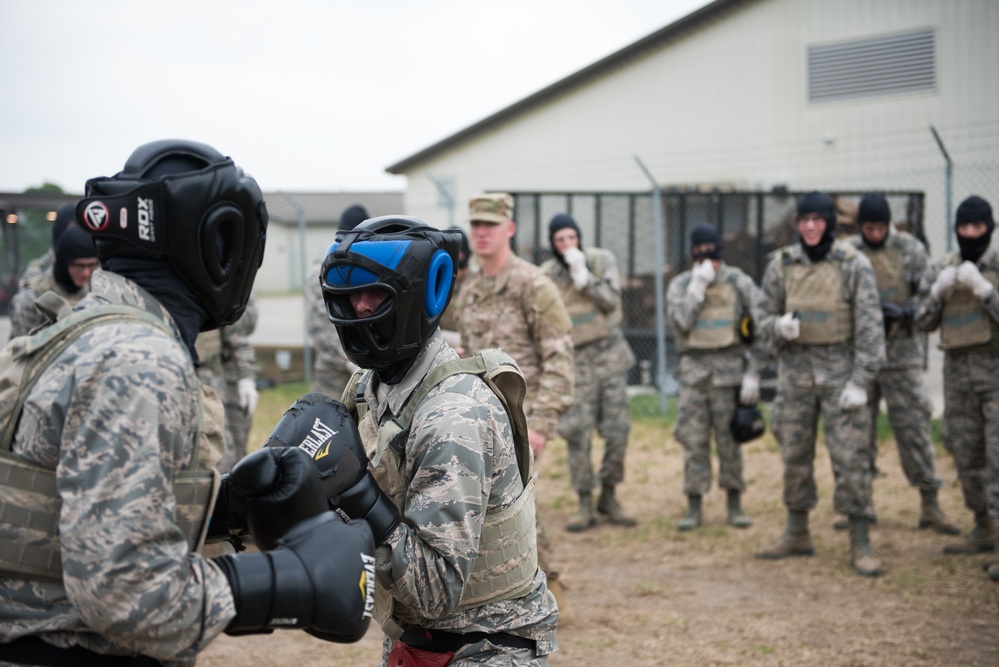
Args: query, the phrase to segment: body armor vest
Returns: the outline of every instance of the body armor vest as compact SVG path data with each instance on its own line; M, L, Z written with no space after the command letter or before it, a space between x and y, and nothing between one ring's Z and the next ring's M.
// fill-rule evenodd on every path
M406 487L404 449L413 416L429 392L445 379L453 375L467 373L479 375L500 399L510 419L520 474L525 489L514 502L502 509L486 513L477 556L471 574L462 594L459 609L479 606L487 602L521 598L532 590L537 567L535 490L533 464L523 403L526 392L526 382L512 358L498 350L484 350L470 357L446 362L432 370L409 398L401 415L379 426L372 412L367 410L363 377L368 371L360 370L355 373L343 394L343 404L357 415L359 434L369 457L373 475L381 488L403 514ZM391 595L381 587L377 587L375 617L387 632L394 613ZM400 616L406 622L421 621Z
M789 256L785 255L783 271L786 299L786 310L797 312L800 325L800 336L789 344L814 345L842 344L850 339L853 329L853 317L850 305L844 297L844 284L842 272L842 262L853 257L856 251L852 246L837 243L829 254L827 260L808 265L791 261Z
M740 319L740 301L738 291L735 286L734 276L709 285L705 293L705 298L694 324L689 332L676 331L676 342L678 351L682 353L692 350L720 350L742 343L739 333Z
M51 309L65 315L53 324L30 335L13 339L0 353L0 423L4 424L0 437L0 534L26 536L30 539L0 539L0 576L32 580L61 581L62 575L58 529L61 506L54 470L44 467L13 452L12 446L19 417L31 390L44 371L63 351L86 331L99 324L127 320L147 322L173 335L166 324L151 314L138 308L120 305L101 305L70 313L68 303ZM211 390L203 386L198 399L198 424L195 448L188 468L177 475L174 481L176 504L175 522L186 537L191 550L196 551L203 545L219 485L219 475L213 468L224 445L222 404Z
M993 321L978 298L968 289L958 284L947 297L942 308L940 336L940 347L945 351L979 346L988 344L999 345L999 324ZM980 272L995 288L999 283L999 266L994 264ZM956 266L960 264L959 257L955 256L950 260L949 265Z
M870 261L874 270L881 303L889 302L901 305L908 303L912 296L912 288L904 275L904 252L900 244L893 243L890 237L884 249L872 250L865 245L861 249Z
M575 348L606 338L610 335L612 327L620 323L621 317L620 308L609 314L604 314L591 299L587 298L580 290L575 289L571 282L561 285L561 295L572 322L571 338ZM599 253L584 251L588 269L595 275L602 275L602 268Z

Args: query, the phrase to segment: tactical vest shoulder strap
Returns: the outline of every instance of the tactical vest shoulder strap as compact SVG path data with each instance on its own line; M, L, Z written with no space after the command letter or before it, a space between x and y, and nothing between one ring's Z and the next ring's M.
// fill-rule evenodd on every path
M26 336L19 337L9 342L0 355L0 420L4 425L0 437L0 451L10 451L17 423L27 397L42 373L65 349L88 330L102 323L130 319L149 322L168 332L167 325L150 313L138 308L114 304L103 304L75 311L55 308L63 316L54 323Z
M523 483L527 485L533 474L533 456L530 449L526 416L523 406L527 391L525 378L512 358L508 354L497 349L487 349L469 357L445 362L431 371L410 398L402 412L396 420L405 431L409 430L414 414L429 392L447 378L459 374L472 374L480 376L500 400L506 410L512 426L519 469Z

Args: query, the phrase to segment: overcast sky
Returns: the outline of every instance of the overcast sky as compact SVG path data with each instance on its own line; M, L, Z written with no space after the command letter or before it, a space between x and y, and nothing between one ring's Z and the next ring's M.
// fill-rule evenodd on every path
M707 0L304 0L0 0L0 191L17 192L51 181L69 192L82 193L87 177L115 174L135 147L150 140L175 137L207 142L231 157L270 191L402 190L406 179L385 173L385 168L661 28L706 4Z

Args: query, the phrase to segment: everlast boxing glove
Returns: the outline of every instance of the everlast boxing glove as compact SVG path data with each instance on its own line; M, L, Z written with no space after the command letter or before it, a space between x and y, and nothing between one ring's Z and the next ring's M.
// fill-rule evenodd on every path
M398 511L391 499L385 495L367 469L368 461L354 420L343 404L321 393L309 393L298 399L285 413L263 447L296 447L306 452L315 462L324 491L331 507L347 520L362 519L370 525L377 544L382 544L399 523Z
M230 634L269 632L276 628L299 628L328 641L353 643L365 635L372 616L374 600L374 541L369 527L363 522L345 523L336 513L329 511L314 465L302 451L294 448L274 449L256 452L236 465L229 478L235 495L245 498L247 524L256 543L270 547L261 552L222 556L214 559L228 579L236 607L236 616L225 630ZM277 533L281 523L291 527L282 534Z

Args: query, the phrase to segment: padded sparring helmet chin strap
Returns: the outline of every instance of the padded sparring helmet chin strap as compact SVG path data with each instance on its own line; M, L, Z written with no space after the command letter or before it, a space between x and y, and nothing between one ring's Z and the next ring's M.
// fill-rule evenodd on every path
M233 323L242 315L263 257L268 217L260 187L231 160L206 144L180 140L165 140L145 144L134 151L122 171L114 176L90 179L86 186L86 197L76 205L77 220L94 236L98 258L129 257L166 261L197 297L208 316L201 326L202 331Z
M452 295L461 240L459 233L438 230L415 218L402 216L384 216L368 220L350 231L339 231L327 252L319 277L329 318L336 326L345 353L359 367L382 371L392 369L415 356L434 332ZM359 317L350 302L350 295L373 289L383 290L387 296L374 313L366 317Z

